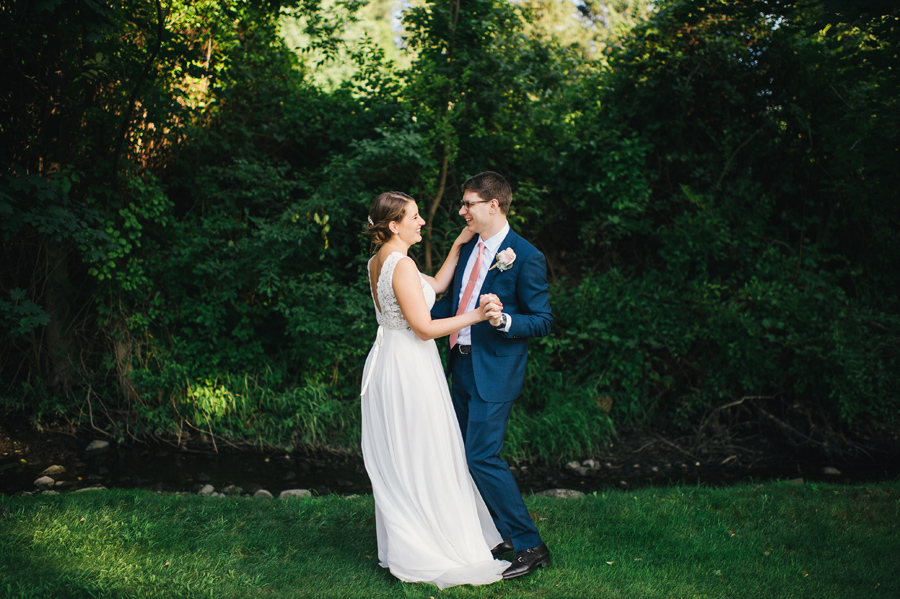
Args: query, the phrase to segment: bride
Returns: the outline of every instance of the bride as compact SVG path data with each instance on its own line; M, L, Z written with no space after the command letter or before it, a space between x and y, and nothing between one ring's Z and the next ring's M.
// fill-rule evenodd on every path
M452 279L461 245L474 235L464 230L454 243L444 264L434 278L421 274L407 253L410 246L422 240L420 230L424 223L414 199L401 192L386 192L374 199L369 218L369 234L379 251L368 261L369 281L379 328L365 364L361 394L363 456L374 494L379 563L405 582L427 582L442 588L463 584L481 585L499 581L508 562L492 558L491 548L503 542L469 473L461 434L434 339L490 318L502 309L495 296L483 296L480 308L451 318L432 320L429 312L437 294L446 291Z

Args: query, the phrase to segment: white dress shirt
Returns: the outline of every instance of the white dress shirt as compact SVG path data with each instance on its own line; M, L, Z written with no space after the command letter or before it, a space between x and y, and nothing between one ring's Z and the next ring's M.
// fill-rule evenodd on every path
M479 236L479 241L483 242L485 246L481 270L465 312L471 311L480 304L481 289L489 269L492 265L496 255L500 250L500 245L509 232L510 227L507 222L500 231L486 241ZM470 255L463 272L462 282L468 281L478 255L477 244ZM457 344L471 345L471 335L470 326L459 330ZM511 322L511 316L506 315L506 326L500 330L508 332ZM457 302L461 301L466 285L461 285Z

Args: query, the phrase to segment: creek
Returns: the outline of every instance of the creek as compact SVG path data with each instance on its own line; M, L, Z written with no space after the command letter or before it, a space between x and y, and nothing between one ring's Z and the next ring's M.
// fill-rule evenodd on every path
M372 493L361 456L338 453L278 451L204 443L178 447L160 442L110 442L108 448L98 451L86 450L92 440L107 439L101 434L68 434L35 430L27 421L7 418L0 421L0 495L36 491L35 482L49 466L61 466L65 471L52 476L59 491L96 486L111 488L144 488L164 492L194 492L207 483L219 491L229 484L242 488L244 495L263 488L274 495L289 489L307 489L316 494L353 494ZM582 460L565 465L522 465L511 467L523 493L563 488L587 492L680 484L726 485L741 482L779 479L844 482L870 482L899 479L900 460L896 454L879 458L836 461L813 455L792 454L764 439L742 452L723 451L694 454L661 437L643 436L611 445L609 455L591 460Z

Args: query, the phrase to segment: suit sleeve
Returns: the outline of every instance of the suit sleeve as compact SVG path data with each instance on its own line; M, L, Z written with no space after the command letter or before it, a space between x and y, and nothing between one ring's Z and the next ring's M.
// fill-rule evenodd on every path
M551 329L553 319L549 299L549 287L547 279L546 261L543 255L538 251L533 251L527 257L517 280L516 290L519 310L512 317L511 328L505 335L512 338L533 337L542 337L548 335Z
M440 319L452 317L452 285L450 290L448 290L440 300L435 303L431 310L432 319Z

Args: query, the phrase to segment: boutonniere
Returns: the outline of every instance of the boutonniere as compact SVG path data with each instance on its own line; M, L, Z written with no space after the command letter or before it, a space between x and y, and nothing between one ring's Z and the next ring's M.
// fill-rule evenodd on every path
M488 269L491 270L497 266L502 272L510 269L516 258L516 255L512 248L507 248L497 253L495 264Z

